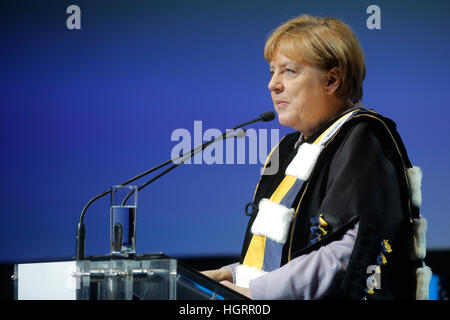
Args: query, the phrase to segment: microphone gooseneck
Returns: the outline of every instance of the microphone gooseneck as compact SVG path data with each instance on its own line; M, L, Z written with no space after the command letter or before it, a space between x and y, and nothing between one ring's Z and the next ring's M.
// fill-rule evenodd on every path
M237 126L232 129L227 131L220 136L214 139L194 148L187 152L179 156L174 159L170 159L140 174L121 183L120 185L126 185L151 173L163 167L172 162L176 163L153 178L138 187L138 191L144 188L153 182L157 180L187 160L193 157L194 155L203 150L210 145L218 141L234 137L239 138L245 137L246 133L244 129L236 130L242 127L259 121L267 122L273 120L275 116L271 110L262 114L257 118L243 124ZM95 196L88 201L81 212L79 223L77 224L76 237L76 241L75 260L83 260L85 251L85 226L83 222L85 214L89 206L95 201L109 194L112 191L108 190ZM180 159L183 159L178 163L174 162ZM128 200L126 197L124 201Z

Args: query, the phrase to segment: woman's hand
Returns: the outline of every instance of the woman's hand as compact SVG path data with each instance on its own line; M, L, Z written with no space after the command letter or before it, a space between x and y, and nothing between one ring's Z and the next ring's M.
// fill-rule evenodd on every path
M201 273L218 282L225 281L233 282L233 278L232 274L230 270L226 268L220 268L222 269L210 270L202 271Z
M210 270L202 271L201 273L216 281L220 282L222 285L226 286L231 289L238 292L243 295L249 297L247 298L251 298L250 293L250 289L238 286L233 283L233 278L232 274L230 270L226 268L221 268L223 269Z

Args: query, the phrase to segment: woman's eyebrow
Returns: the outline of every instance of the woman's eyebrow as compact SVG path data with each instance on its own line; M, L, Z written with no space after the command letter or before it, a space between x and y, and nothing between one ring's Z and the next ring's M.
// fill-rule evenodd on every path
M304 65L304 64L297 61L291 60L287 60L289 61L284 61L276 64L280 66L280 67L284 67L288 65L293 65L299 67L303 67ZM273 62L269 64L270 68L274 67L275 63L274 64Z
M275 65L277 65L281 67L285 67L287 63L288 62L282 62L280 63L270 63L269 66L271 68L275 67Z

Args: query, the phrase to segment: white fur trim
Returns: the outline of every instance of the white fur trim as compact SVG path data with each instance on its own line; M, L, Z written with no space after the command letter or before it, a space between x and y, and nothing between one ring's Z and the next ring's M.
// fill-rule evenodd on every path
M316 144L303 143L300 146L298 151L296 155L289 165L286 170L286 175L293 176L299 179L304 181L308 180L316 163L317 159L324 147L322 145Z
M410 258L413 260L418 259L424 259L426 255L426 237L427 225L427 221L421 214L419 219L413 219L412 225L413 229L413 242L410 254Z
M411 168L407 169L407 172L409 183L411 200L413 205L417 207L420 207L422 203L421 183L422 177L423 175L421 170L420 167L414 166Z
M254 267L250 267L242 264L239 264L236 268L236 285L241 287L248 288L249 288L249 285L250 281L255 279L268 273L262 270L261 270Z
M417 283L416 288L416 300L429 300L429 284L432 276L432 272L430 268L429 267L425 265L426 266L416 269L416 279Z
M268 238L281 244L286 242L289 229L291 223L294 215L294 209L278 204L267 199L263 198L259 203L258 207L259 209L258 214L252 226L251 230L253 234L265 236Z

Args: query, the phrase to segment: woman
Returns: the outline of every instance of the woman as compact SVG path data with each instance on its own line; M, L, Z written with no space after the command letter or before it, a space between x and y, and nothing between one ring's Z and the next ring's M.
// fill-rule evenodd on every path
M392 121L361 106L365 68L363 52L355 35L347 25L336 19L302 15L287 22L276 29L267 40L264 53L272 76L268 86L280 124L291 127L295 132L284 137L271 153L266 164L266 169L278 160L279 171L273 175L262 175L253 200L254 211L249 222L239 262L216 270L204 271L206 275L249 297L257 299L319 299L328 298L375 299L414 298L416 287L415 273L417 260L424 256L409 256L413 222L419 221L421 169L412 166Z

